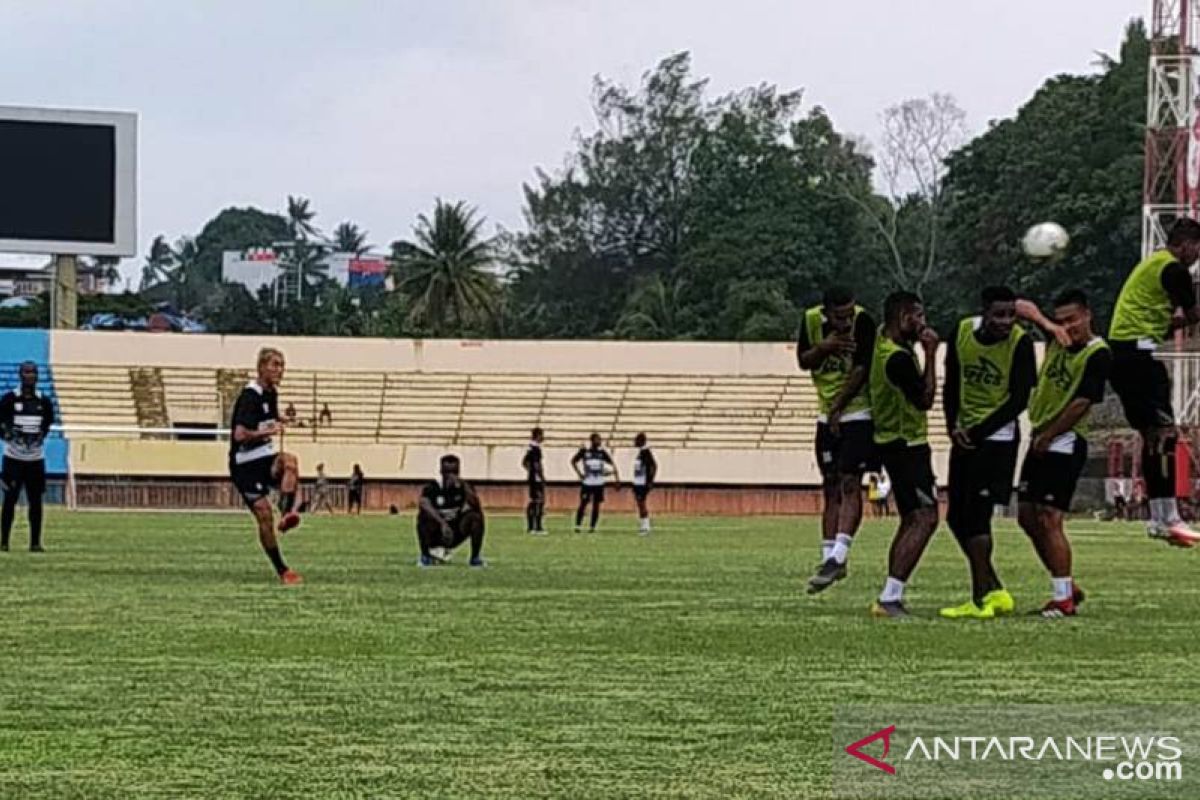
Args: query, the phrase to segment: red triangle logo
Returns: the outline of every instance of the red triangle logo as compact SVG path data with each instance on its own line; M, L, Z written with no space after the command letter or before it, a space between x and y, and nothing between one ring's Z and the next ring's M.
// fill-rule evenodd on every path
M872 766L885 772L890 775L895 775L896 771L895 767L868 754L861 751L862 747L882 738L884 745L883 757L887 756L890 749L890 735L895 732L896 725L891 725L847 746L845 750L848 754L863 761Z

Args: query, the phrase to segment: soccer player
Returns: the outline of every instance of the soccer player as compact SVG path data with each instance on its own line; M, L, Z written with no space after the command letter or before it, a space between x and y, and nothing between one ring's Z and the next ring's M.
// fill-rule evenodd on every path
M651 531L651 525L647 499L654 486L658 471L657 463L648 444L647 436L643 431L635 435L634 446L639 449L634 459L632 485L640 521L639 534L646 537Z
M281 516L278 529L281 534L299 525L301 519L295 508L297 487L299 482L299 465L295 455L276 451L274 437L283 435L284 427L279 418L277 389L284 375L285 363L283 354L275 348L263 348L257 356L257 379L246 386L238 397L232 414L229 459L230 476L235 487L257 522L260 543L283 585L302 584L301 576L287 567L280 552L274 526L274 515L269 499L271 488L279 488Z
M620 478L612 458L602 445L602 439L599 433L591 433L589 447L581 448L572 458L571 465L581 481L580 503L575 516L574 532L579 533L589 501L592 506L589 532L595 532L600 514L600 508L604 501L606 478L610 471L614 476L619 489Z
M362 497L365 477L360 465L356 463L353 466L352 472L348 484L348 499L347 514L352 513L361 514L362 506Z
M316 468L317 476L316 474L315 485L309 511L314 514L322 508L327 509L331 514L334 513L333 505L330 498L331 490L328 477L325 472L324 463L319 463Z
M927 415L934 403L936 388L936 355L939 341L936 333L927 326L922 300L912 292L900 291L887 296L884 307L884 322L876 341L870 368L869 385L875 442L884 467L893 482L893 492L900 522L889 552L888 575L882 593L870 609L874 616L896 618L909 616L903 601L904 588L938 524L937 488L932 466L932 454L927 441ZM923 372L913 348L918 341L924 350Z
M862 520L862 475L876 469L870 404L865 390L876 331L874 319L856 304L852 291L843 287L831 287L825 291L822 304L805 311L797 344L798 365L810 373L817 392L819 413L815 439L817 459L823 482L824 502L821 563L809 582L809 593L820 592L845 577L849 549Z
M485 531L485 519L479 499L473 488L461 478L461 462L457 455L448 454L441 457L439 464L440 479L429 482L423 489L419 498L416 529L420 553L419 566L428 567L446 563L448 552L469 539L471 550L469 565L474 568L487 566L481 555Z
M1087 457L1087 420L1092 406L1103 399L1104 386L1115 360L1106 342L1092 331L1092 316L1085 294L1073 289L1060 295L1055 302L1055 318L1069 334L1071 343L1067 348L1053 341L1047 350L1028 409L1033 437L1022 467L1018 489L1020 526L1030 538L1040 560L1051 575L1053 596L1040 612L1046 618L1073 616L1084 597L1072 579L1072 551L1064 531L1064 520Z
M32 361L25 361L19 367L20 388L16 391L9 391L0 398L0 436L4 443L3 463L0 478L4 493L2 511L0 515L0 551L8 552L17 503L23 488L27 499L30 534L29 552L45 552L41 542L43 511L43 495L46 482L44 442L54 419L54 410L51 400L37 391L38 368Z
M1111 386L1121 401L1128 423L1139 432L1142 442L1142 464L1149 498L1150 516L1147 535L1181 547L1194 547L1200 540L1200 536L1181 520L1175 498L1176 465L1175 448L1178 435L1171 400L1171 383L1165 366L1154 358L1154 352L1175 329L1200 323L1200 313L1188 268L1200 255L1200 222L1186 218L1178 220L1169 231L1166 249L1155 252L1133 268L1116 301L1108 336L1112 354Z
M528 490L528 502L526 510L527 531L530 535L543 536L548 534L544 527L544 517L546 486L542 448L545 432L539 427L534 427L531 432L531 439L522 461L522 466L526 471Z
M1017 323L1017 296L1008 287L988 287L982 291L982 314L961 320L955 336L947 343L943 397L944 414L951 441L947 521L967 559L971 574L972 599L961 605L940 610L942 617L987 619L1014 611L1013 598L1003 587L992 563L992 517L995 506L1007 506L1011 497L1019 437L1018 417L1025 410L1038 373L1032 340Z

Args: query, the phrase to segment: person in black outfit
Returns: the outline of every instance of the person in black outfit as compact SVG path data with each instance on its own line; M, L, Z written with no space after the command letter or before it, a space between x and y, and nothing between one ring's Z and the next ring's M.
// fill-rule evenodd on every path
M43 510L43 495L46 483L44 442L53 422L54 408L49 398L37 392L38 368L32 361L25 361L19 368L20 390L7 392L0 400L0 436L4 443L3 464L0 477L4 492L2 514L0 518L0 551L8 552L17 503L23 488L27 499L30 531L30 552L44 552L41 541Z
M644 536L649 535L651 528L647 499L655 484L658 471L658 466L653 454L647 442L647 436L643 431L635 436L634 445L638 450L634 463L632 483L633 491L639 514L639 533Z
M544 519L546 487L542 449L541 445L544 440L544 431L539 426L531 430L531 440L522 461L522 466L526 471L528 487L528 502L526 510L527 532L532 535L546 536L548 532L544 529Z
M469 539L471 544L470 567L487 566L481 555L485 531L485 520L481 504L475 490L461 478L461 462L457 455L448 454L439 459L440 480L430 481L422 490L418 503L416 529L420 553L419 566L426 567L446 563L448 552Z
M360 465L354 464L348 486L348 513L352 513L361 514L362 506L362 496L365 477Z

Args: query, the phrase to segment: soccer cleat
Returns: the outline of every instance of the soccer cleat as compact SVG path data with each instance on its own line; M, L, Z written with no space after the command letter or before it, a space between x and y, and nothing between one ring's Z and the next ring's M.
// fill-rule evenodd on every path
M544 530L537 529L527 531L528 535L535 536L547 536L548 532Z
M1006 589L998 589L988 593L983 598L983 608L990 608L994 616L1010 615L1014 612L1015 606L1015 602L1011 594Z
M844 579L847 575L846 563L839 563L831 558L821 565L813 576L809 579L807 593L816 594L830 587L836 582Z
M31 544L29 550L32 553L44 553L45 551L41 544Z
M487 562L481 557L475 557L470 559L469 566L473 568L483 568L487 566Z
M1075 602L1073 598L1063 600L1052 600L1045 604L1041 610L1034 613L1044 619L1058 619L1075 616L1077 611Z
M429 555L420 555L416 566L423 568L435 567L445 563Z
M0 544L0 552L9 552L10 549L8 543L3 543L5 544Z
M279 575L279 579L281 584L289 586L299 585L303 583L303 579L301 575L290 569L288 569Z
M300 515L295 510L284 514L279 520L278 529L281 534L293 529L300 525L301 521Z
M903 619L910 616L908 611L902 601L891 601L887 602L879 601L875 601L870 608L870 613L872 617L881 618Z
M1191 548L1196 546L1200 541L1200 536L1181 520L1167 524L1167 541L1174 546L1186 548Z
M996 613L994 607L986 604L979 606L972 601L968 601L958 606L948 607L939 610L939 616L948 619L979 619L983 620L995 618Z
M573 531L574 529L574 533L582 533L582 529L579 525L575 525Z

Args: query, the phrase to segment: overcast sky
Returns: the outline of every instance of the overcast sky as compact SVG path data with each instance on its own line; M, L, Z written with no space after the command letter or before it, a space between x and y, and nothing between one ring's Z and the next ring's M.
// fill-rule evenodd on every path
M742 0L720 3L701 0L426 0L0 0L0 104L130 110L140 114L140 251L155 234L193 234L222 207L249 204L278 211L289 193L311 197L325 231L348 218L365 227L378 247L408 233L416 215L438 198L468 200L494 223L521 226L521 187L539 167L556 168L570 149L573 131L592 129L589 90L595 73L630 84L668 53L690 50L697 75L710 77L713 94L763 82L804 91L805 105L823 105L841 130L874 138L882 107L937 90L957 96L973 133L1010 114L1050 75L1091 71L1096 51L1116 53L1126 21L1149 13L1150 0Z

